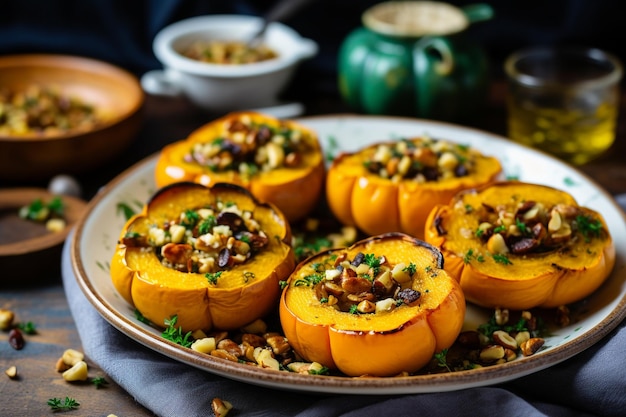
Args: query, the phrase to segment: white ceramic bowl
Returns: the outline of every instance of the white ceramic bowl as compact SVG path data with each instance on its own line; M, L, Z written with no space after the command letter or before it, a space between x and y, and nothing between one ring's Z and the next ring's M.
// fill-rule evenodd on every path
M174 96L184 94L196 105L212 111L233 111L275 105L279 93L286 87L299 63L315 55L319 49L314 41L302 37L292 29L280 23L271 23L267 30L264 41L267 46L277 52L278 58L260 62L240 65L221 65L202 62L185 57L180 53L198 40L245 41L261 26L262 20L258 17L239 15L210 15L186 19L167 26L158 33L153 42L153 49L156 56L163 65L163 70L153 70L143 75L141 82L145 92L152 94Z

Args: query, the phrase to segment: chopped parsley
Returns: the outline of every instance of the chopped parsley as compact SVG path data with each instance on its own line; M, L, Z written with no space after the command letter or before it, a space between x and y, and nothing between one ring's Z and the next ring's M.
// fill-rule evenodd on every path
M208 216L208 217L200 222L198 229L198 234L203 235L211 232L212 228L216 225L216 217L214 216Z
M602 229L602 224L599 219L594 219L588 215L578 215L575 220L577 226L580 231L587 240L592 236L596 237L600 236L600 233Z
M59 196L55 196L46 204L42 199L38 198L33 201L28 205L21 207L19 211L19 217L23 219L41 222L53 217L63 218L64 214L64 204Z
M321 274L312 274L304 277L295 281L294 286L313 286L317 284L322 281L323 277Z
M369 267L373 269L374 273L374 275L378 275L380 269L381 263L381 258L378 257L374 254L365 254L364 257L364 261Z
M187 209L184 213L184 218L181 222L181 225L185 227L187 229L193 229L198 222L199 220L199 215L197 211L189 209Z
M512 263L508 258L506 255L500 254L492 254L492 257L496 263L502 264L505 265L511 265Z
M214 285L218 283L217 282L218 279L221 275L223 271L218 271L214 273L206 273L205 276L207 279L209 283Z
M411 277L412 276L416 273L416 269L417 269L415 264L411 262L409 265L404 268L403 267L403 271L408 273Z

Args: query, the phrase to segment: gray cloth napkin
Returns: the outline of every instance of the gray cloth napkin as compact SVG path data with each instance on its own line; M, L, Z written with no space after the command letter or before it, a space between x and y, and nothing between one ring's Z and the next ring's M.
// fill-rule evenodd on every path
M462 415L493 417L512 416L626 416L626 330L623 323L609 335L591 348L564 362L547 369L505 384L444 393L386 396L364 395L329 395L298 393L275 390L235 381L206 372L168 358L147 348L124 335L105 321L84 296L74 277L69 254L71 235L63 248L62 273L65 291L86 355L140 403L159 416L172 417L212 416L211 401L215 396L229 401L235 406L228 416L360 416L417 416L444 417Z

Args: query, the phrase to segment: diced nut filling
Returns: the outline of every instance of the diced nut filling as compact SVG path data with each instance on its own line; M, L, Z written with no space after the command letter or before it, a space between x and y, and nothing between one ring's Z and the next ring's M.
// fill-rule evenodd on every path
M212 64L231 65L239 65L259 62L275 58L278 56L274 50L265 45L261 45L254 47L242 42L230 41L232 42L218 41L199 41L195 42L182 53L188 58Z
M534 315L529 311L510 311L506 309L496 308L489 322L481 324L476 330L467 330L460 333L455 343L446 353L446 366L451 371L457 371L501 364L515 360L519 357L531 356L539 351L544 346L545 340L540 336L546 332L544 318ZM569 314L569 310L564 307L558 309L554 312L556 325L566 322L557 316Z
M61 92L57 86L45 86L33 84L28 86L22 90L11 91L6 89L0 89L0 135L16 135L39 134L51 136L73 130L88 130L102 123L93 106L83 102L79 98L69 96Z
M541 335L549 332L546 326L546 315L539 316L527 311L510 311L506 309L496 309L490 320L478 326L476 330L462 331L453 345L442 356L435 355L431 364L413 374L402 373L397 376L419 375L442 372L453 372L501 364L536 354L544 347L545 341ZM249 325L243 327L238 331L214 331L207 335L203 333L191 345L192 350L230 361L263 368L312 375L330 374L330 371L318 362L306 362L294 351L286 338L279 332L267 331L267 325L263 320L259 319ZM559 325L564 322L560 316L567 315L569 324L569 310L564 306L553 311L555 324Z
M418 304L422 295L419 291L413 288L414 280L418 271L413 263L407 265L403 263L392 265L385 256L378 256L360 252L351 260L347 259L347 255L331 258L334 263L330 265L319 263L313 265L314 272L294 282L295 286L314 286L316 296L320 302L340 311L357 314L384 313L402 305L412 306Z
M267 331L267 324L259 319L254 322L242 328L238 331L225 332L219 331L213 332L199 339L195 339L191 345L191 349L197 352L210 355L214 357L253 366L280 371L286 371L304 374L323 374L328 373L328 369L316 362L304 362L292 348L285 336L277 332Z
M251 177L258 173L281 168L296 168L301 166L304 154L312 151L311 141L303 137L304 133L300 130L288 128L284 123L277 126L253 122L249 116L245 115L239 118L225 121L222 127L222 133L215 138L205 142L196 143L184 157L186 162L198 164L215 172L230 171L235 171L244 177Z
M163 265L182 272L206 274L210 283L215 284L221 272L239 264L243 264L268 245L268 238L250 211L240 209L236 204L219 201L213 205L184 211L176 218L159 225L153 225L146 236L130 231L123 237L122 243L129 247L141 247L155 252Z
M462 234L468 238L478 237L489 253L504 256L508 254L520 255L545 253L564 249L583 239L587 241L592 238L601 237L606 233L600 220L592 216L584 208L563 204L547 206L543 202L525 201L492 207L484 203L477 207L458 207L459 210L476 212L479 219L479 224L476 230ZM475 257L479 254L471 253Z
M479 152L472 148L447 141L433 139L426 137L406 139L393 142L379 144L372 155L363 163L370 172L393 181L410 180L420 183L443 180L451 178L468 176L473 172Z

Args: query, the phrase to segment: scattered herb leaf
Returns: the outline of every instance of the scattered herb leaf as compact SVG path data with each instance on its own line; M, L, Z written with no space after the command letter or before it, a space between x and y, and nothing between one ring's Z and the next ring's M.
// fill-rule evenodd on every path
M49 399L46 404L51 407L51 410L55 412L62 411L67 411L75 409L80 405L76 400L65 396L65 399L55 398Z
M95 377L91 379L91 382L95 385L96 389L99 389L104 386L108 384L108 382L104 377L98 376L100 377Z
M127 220L131 218L135 213L135 212L128 204L121 202L117 204L117 212L120 213L120 211L126 220Z
M439 366L440 367L447 368L445 369L449 372L453 372L452 371L447 362L447 357L448 349L443 349L442 351L434 354L434 358L436 359L438 367Z
M33 322L29 321L25 323L19 323L18 322L17 327L25 333L31 335L36 334L37 332L36 327Z

